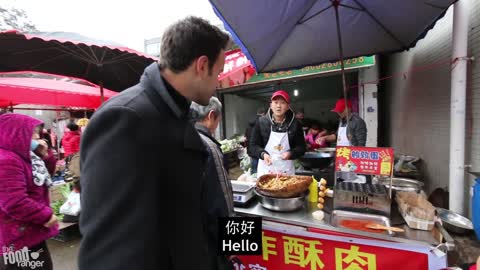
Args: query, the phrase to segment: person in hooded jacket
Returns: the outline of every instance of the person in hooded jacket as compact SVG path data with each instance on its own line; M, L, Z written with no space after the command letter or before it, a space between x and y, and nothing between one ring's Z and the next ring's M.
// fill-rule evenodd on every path
M28 254L36 253L40 255L35 261L39 262L37 269L52 269L51 257L45 241L58 234L58 221L50 207L48 187L50 177L41 158L46 152L45 145L38 141L38 127L41 121L25 115L10 113L0 115L0 248L0 254L7 254L19 250L27 250ZM3 255L0 264L0 269L24 269L17 260L5 260ZM35 151L42 147L42 151Z
M278 173L291 175L295 174L293 160L303 156L306 151L306 145L302 128L300 124L295 118L295 114L290 108L290 97L287 92L280 90L272 94L270 108L265 116L259 118L253 130L248 150L250 156L258 157L259 161L257 171L257 177L270 173Z
M79 152L80 148L81 135L80 133L79 126L73 123L71 123L66 126L70 130L66 132L65 133L62 139L62 145L64 149L65 155L65 157L67 157L78 152Z

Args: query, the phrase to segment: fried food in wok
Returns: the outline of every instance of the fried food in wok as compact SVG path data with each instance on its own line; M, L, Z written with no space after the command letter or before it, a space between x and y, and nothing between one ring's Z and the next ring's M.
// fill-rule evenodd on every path
M278 177L274 174L268 174L260 177L257 182L257 191L261 194L267 196L281 198L289 198L298 196L307 191L309 186L312 181L312 177L308 176L287 176L283 175Z

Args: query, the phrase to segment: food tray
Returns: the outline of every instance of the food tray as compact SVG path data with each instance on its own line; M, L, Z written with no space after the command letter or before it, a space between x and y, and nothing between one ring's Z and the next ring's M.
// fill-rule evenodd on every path
M350 220L361 221L374 222L385 226L390 227L390 222L389 218L383 216L370 214L366 214L347 211L337 210L333 210L331 218L331 222L330 222L332 226L345 228L353 230L353 229L341 226L342 220ZM378 234L393 235L395 233L389 230L385 231L379 230ZM367 232L366 230L361 232Z
M256 187L257 192L265 196L277 198L288 198L295 197L307 191L312 181L312 176L304 176L294 175L288 177L294 177L302 181L296 183L282 188L276 189L271 189L263 188L259 185L266 183L272 179L278 176L274 174L267 174L260 177L257 182L257 189Z
M409 227L413 229L424 230L429 231L433 229L435 221L435 210L432 206L432 209L428 209L430 204L423 196L413 193L398 192L396 196L396 200L398 205L398 209L400 213L406 222ZM419 202L425 205L420 208ZM401 194L406 195L401 199ZM410 199L408 201L403 199ZM410 196L414 196L411 199ZM426 201L424 203L420 201ZM415 215L411 213L417 213Z
M434 225L434 221L430 221L416 218L416 217L403 213L401 209L399 207L399 210L402 216L406 222L409 227L413 229L423 230L430 231L433 229Z

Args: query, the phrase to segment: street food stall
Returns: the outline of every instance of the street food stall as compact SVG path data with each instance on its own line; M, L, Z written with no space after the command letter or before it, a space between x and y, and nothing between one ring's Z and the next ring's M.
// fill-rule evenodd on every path
M240 257L234 269L397 269L401 265L403 269L441 269L447 267L447 252L454 247L453 241L436 217L435 209L426 199L422 190L396 190L393 181L382 178L374 183L365 184L350 182L337 182L332 185L324 179L318 181L312 176L290 176L270 174L259 178L256 183L249 183L234 181L233 185L235 196L241 196L246 201L235 208L236 216L263 217L262 256L245 255ZM393 148L337 147L335 154L335 170L377 174L390 177L393 169Z

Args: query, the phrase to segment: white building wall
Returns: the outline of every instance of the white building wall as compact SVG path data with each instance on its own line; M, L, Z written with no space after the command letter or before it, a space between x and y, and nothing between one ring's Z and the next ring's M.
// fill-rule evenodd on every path
M450 91L451 71L449 61L452 54L452 27L453 9L452 7L427 35L424 39L418 42L415 48L383 58L387 61L385 75L396 75L393 79L387 80L384 85L386 94L387 120L390 127L388 131L389 143L394 147L396 152L420 156L425 162L425 180L429 192L438 187L448 187L449 167ZM471 163L473 171L480 171L480 106L480 67L477 59L469 65L467 98L466 163ZM469 56L480 57L480 1L471 1L472 8L470 18L469 49ZM465 189L465 196L469 196L469 189ZM471 177L466 178L471 181Z

